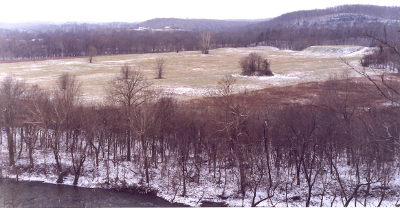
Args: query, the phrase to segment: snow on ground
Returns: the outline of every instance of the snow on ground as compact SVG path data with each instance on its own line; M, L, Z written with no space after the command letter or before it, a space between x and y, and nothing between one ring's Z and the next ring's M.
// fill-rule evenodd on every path
M235 84L234 87L235 92L242 92L245 90L256 90L263 89L267 86L278 86L285 85L285 83L293 83L293 79L294 80L300 81L300 79L308 74L308 72L293 72L295 73L283 74L277 74L277 73L273 76L245 76L238 73L232 75L233 77L252 81L247 84ZM181 95L194 98L197 97L202 97L207 96L216 92L216 88L208 86L201 87L181 86L159 86L155 88L160 88L164 93L168 94L172 94L176 96L181 96Z
M253 51L250 51L246 48L228 48L227 50L226 48L226 53L243 54L247 54ZM255 48L258 51L278 51L281 49L275 48L277 47L267 46L259 46Z
M374 48L367 47L361 46L311 46L295 54L305 56L328 57L355 57L364 55L373 52Z
M347 57L361 57L368 54L372 54L377 48L369 47L365 47L361 49L351 53L344 55Z
M180 166L174 162L177 158L169 158L168 163L161 163L156 167L150 168L150 184L144 183L144 168L134 162L120 161L114 164L111 159L109 162L109 170L107 175L107 160L100 160L100 165L96 167L93 156L88 156L86 162L77 186L90 188L105 187L110 187L140 185L152 188L158 190L157 195L171 202L176 202L186 204L192 206L200 206L202 201L224 202L230 206L243 206L250 207L253 195L250 189L243 199L238 192L238 182L239 172L237 168L223 169L216 171L216 178L212 170L210 173L207 164L203 164L198 184L194 181L188 180L187 191L187 196L182 198L182 188ZM33 173L24 172L20 169L11 170L7 165L8 159L6 145L3 137L3 144L0 144L0 175L6 178L19 178L19 180L34 181L41 181L47 183L55 184L57 179L54 168L55 164L53 152L46 150L35 149L34 158L36 167ZM304 206L307 189L306 182L303 178L300 186L295 185L295 180L294 171L290 173L280 171L274 173L273 180L282 184L275 191L274 197L259 204L258 206L276 206L280 207L295 206ZM343 204L339 195L334 199L332 195L327 191L323 199L320 194L323 188L322 184L316 184L313 190L313 197L311 202L311 206L320 206L322 201L322 206L327 207L332 205L341 207ZM399 203L400 178L394 176L390 184L391 188L381 206L393 206ZM29 162L25 151L21 159L17 159L16 167L26 167ZM367 197L367 206L377 206L379 202L379 197ZM256 200L266 196L266 187L259 187ZM63 163L65 167L73 165L66 155L62 153ZM69 185L73 185L73 175L68 175L65 179L64 184ZM330 177L324 176L325 186L332 185L334 180ZM344 176L354 170L349 168L341 168L339 170ZM364 202L364 198L356 203L357 206L362 206ZM193 171L194 166L188 164L188 172ZM295 200L291 197L301 196L301 200ZM107 181L111 182L109 186L105 185ZM349 206L355 206L354 201ZM218 196L226 197L226 199L222 199ZM248 180L252 180L250 176Z
M184 99L201 97L207 91L212 91L224 74L231 74L238 78L238 83L243 84L242 89L260 89L270 86L284 86L297 84L310 81L317 81L325 79L331 74L348 67L340 64L339 56L347 59L354 60L371 50L370 48L357 46L312 46L300 52L285 50L267 46L243 48L225 48L215 49L206 55L199 52L191 52L187 51L180 53L141 54L114 56L98 56L93 64L89 64L87 59L83 58L50 60L9 63L0 65L0 79L12 72L15 76L25 78L28 84L37 84L44 89L51 90L57 77L64 72L75 74L80 81L84 82L83 87L85 100L98 100L99 95L104 95L99 86L108 84L108 80L114 77L123 63L127 63L134 68L139 68L150 79L154 78L153 59L163 55L167 62L165 79L153 81L156 88L166 89L166 93L176 92L177 97L182 94ZM264 53L271 62L271 67L276 76L270 77L248 77L237 75L240 70L238 59L252 52ZM87 85L99 87L97 91ZM359 65L358 61L354 66Z
M238 195L238 170L234 168L226 170L221 170L221 174L217 173L214 179L213 172L209 173L208 168L203 167L200 174L199 183L189 181L187 197L181 197L182 190L181 175L178 164L172 163L173 159L166 164L151 168L151 181L147 185L143 180L143 167L132 162L122 161L115 164L110 160L109 165L109 171L107 175L107 161L101 161L98 168L94 163L94 157L88 157L77 186L93 188L102 187L108 181L115 186L140 184L159 190L157 195L172 202L177 202L199 207L201 200L225 202L230 206L250 206L252 197L250 190L244 199ZM0 146L0 177L17 178L29 181L42 181L48 183L56 183L57 178L54 172L54 156L52 151L35 149L34 159L37 169L32 173L13 170L7 166L8 159L6 141L3 137L3 142ZM287 197L284 185L277 189L273 198L262 203L258 206L305 206L306 181L302 181L302 185L298 187L293 185L294 178L293 173L286 173L280 172L275 174L274 180L286 181L289 191ZM314 46L294 54L305 56L320 57L356 57L366 53L370 53L373 49L366 47L351 46L347 47L321 46ZM292 83L305 77L311 72L293 71L285 74L277 73L270 77L249 77L238 74L233 74L234 77L252 80L252 83L241 86L247 89L260 89L268 85L280 85L286 82ZM194 88L190 86L162 86L165 92L189 96L208 95L212 89L208 88ZM393 206L399 203L400 177L395 177L391 183L395 192L384 201L382 206ZM30 69L39 68L48 65L76 65L84 62L75 61L65 62L57 60L53 60L34 65ZM322 185L315 186L312 207L320 205ZM29 160L23 151L22 158L17 160L17 166L28 166ZM227 48L226 53L249 53L248 49ZM330 206L333 198L325 195L322 206ZM368 206L377 206L377 199L371 197L368 201ZM70 175L65 178L65 184L72 185L74 176ZM118 61L102 61L110 64L128 62L137 60L137 59ZM259 188L258 197L266 197L266 192L265 188ZM333 206L344 206L339 197L333 202ZM72 162L68 159L63 160L64 166L72 166ZM302 200L297 201L289 199L295 196L301 196ZM218 195L226 196L227 200L222 200ZM278 50L271 47L265 47L266 50ZM352 61L351 65L357 65L359 61ZM201 72L202 68L192 68L196 70ZM67 155L62 155L62 158L71 158ZM90 79L98 75L89 75ZM189 56L206 56L198 54ZM345 168L339 171L346 172ZM350 206L355 206L353 201ZM357 207L363 204L357 203ZM325 178L329 181L333 179ZM288 196L289 201L285 201Z
M121 64L125 63L136 62L142 60L146 60L155 59L150 57L144 57L146 58L142 58L130 59L122 60L106 61L101 61L101 63L117 64Z

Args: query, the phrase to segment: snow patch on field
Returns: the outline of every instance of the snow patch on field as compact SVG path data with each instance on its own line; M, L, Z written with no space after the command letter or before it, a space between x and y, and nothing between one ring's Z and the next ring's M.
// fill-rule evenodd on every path
M126 60L109 61L102 61L102 63L117 63L117 64L130 62L137 61L137 59L128 59Z
M255 48L257 50L251 51L247 50L249 49L243 48L229 48L225 50L227 54L228 53L243 54L247 54L251 52L255 52L270 51L277 51L281 50L275 47L269 46L259 46Z
M204 68L193 68L190 70L194 71L198 71L205 70Z
M283 74L279 74L275 73L274 76L245 76L240 74L236 74L232 75L233 77L244 78L256 80L268 80L285 79L297 79L303 74L305 74L302 72L293 72L295 73Z
M171 94L175 96L195 97L202 97L208 95L211 90L212 89L206 88L208 87L200 88L194 88L185 86L169 87L162 86L158 87L161 88L164 94Z
M308 56L329 57L353 57L362 56L369 53L373 52L374 48L361 46L311 46L295 54L297 55Z

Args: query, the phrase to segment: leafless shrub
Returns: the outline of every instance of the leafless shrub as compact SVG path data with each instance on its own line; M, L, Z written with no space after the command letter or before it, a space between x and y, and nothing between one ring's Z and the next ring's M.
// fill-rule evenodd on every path
M159 57L161 58L157 58L156 61L155 72L156 70L157 79L162 79L164 74L165 65L165 61L163 57Z

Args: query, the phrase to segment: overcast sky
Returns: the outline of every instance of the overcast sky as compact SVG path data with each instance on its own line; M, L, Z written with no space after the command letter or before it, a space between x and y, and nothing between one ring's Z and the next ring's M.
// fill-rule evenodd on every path
M54 22L113 22L117 21L122 22L130 22L143 21L155 18L168 18L172 17L177 18L214 19L259 19L275 17L288 12L300 10L319 9L340 5L349 4L366 4L390 6L400 6L400 0L228 0L133 0L0 0L0 22L6 22L10 23L21 22L35 22L39 21Z

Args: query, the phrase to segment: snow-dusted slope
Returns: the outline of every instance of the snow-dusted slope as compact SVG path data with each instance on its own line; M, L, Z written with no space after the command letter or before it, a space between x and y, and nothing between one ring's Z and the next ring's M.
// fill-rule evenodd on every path
M355 26L359 26L363 24L376 23L383 23L387 25L395 24L399 24L400 22L399 20L396 20L376 17L368 15L363 14L347 13L340 13L336 14L332 14L309 18L303 18L292 21L292 26L303 27L331 28L335 28L339 25L343 27L343 26L350 27Z
M297 53L299 55L309 56L328 57L348 57L364 55L373 52L374 48L361 46L311 46Z

